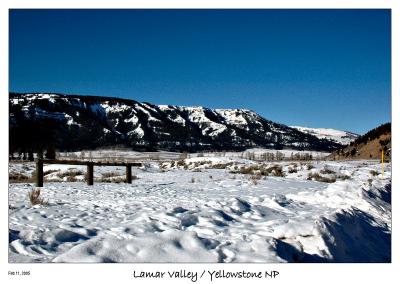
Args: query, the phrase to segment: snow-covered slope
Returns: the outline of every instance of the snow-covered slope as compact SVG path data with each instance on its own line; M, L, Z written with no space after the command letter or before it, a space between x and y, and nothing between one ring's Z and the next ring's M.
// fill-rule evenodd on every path
M241 109L211 109L204 107L185 107L165 105L158 106L147 103L140 103L133 100L105 97L84 96L53 94L10 94L9 104L10 114L10 141L11 151L30 150L36 152L38 148L52 145L61 150L77 150L107 146L121 145L137 149L181 151L220 150L241 150L257 147L277 149L291 149L325 151L330 152L342 146L334 141L318 138L281 124L266 119L251 110Z
M339 130L328 128L311 128L299 126L289 126L296 129L304 133L310 134L320 138L331 140L343 145L347 145L349 144L356 139L359 135L351 132Z

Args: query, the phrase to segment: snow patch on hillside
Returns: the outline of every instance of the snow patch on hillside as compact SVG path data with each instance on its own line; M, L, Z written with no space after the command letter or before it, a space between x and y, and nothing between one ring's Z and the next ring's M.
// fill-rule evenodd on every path
M297 126L289 126L296 129L304 133L310 134L315 136L319 138L320 139L325 139L332 140L343 145L347 145L349 144L356 139L359 135L350 132L339 130L328 128L312 128Z

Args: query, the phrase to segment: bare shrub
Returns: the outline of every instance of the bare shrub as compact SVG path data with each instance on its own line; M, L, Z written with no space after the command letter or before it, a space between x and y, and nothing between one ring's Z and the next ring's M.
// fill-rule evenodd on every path
M69 171L58 173L57 176L62 179L65 177L72 177L76 178L76 176L83 175L85 174L82 171L78 170L69 170Z
M211 175L208 176L210 177L208 178L213 179L213 176Z
M316 168L311 164L307 164L306 166L307 170L312 170L310 169Z
M193 176L191 179L191 183L195 183L195 178Z
M117 183L125 183L126 181L126 179L122 177L116 177L118 178L114 178L113 177L112 182ZM132 175L132 180L134 180L133 176Z
M225 169L234 165L234 163L233 162L230 162L226 163L221 163L215 164L210 166L209 168L214 169ZM234 167L237 169L237 166Z
M249 167L242 167L239 169L239 173L244 174L253 174L253 173L256 168L251 166Z
M109 172L103 173L101 178L95 180L98 182L111 183L122 183L126 182L126 180L125 175L122 175L115 171L111 172ZM138 179L138 177L132 173L131 178L132 181Z
M44 171L43 175L45 176L51 174L55 172L57 172L57 170L46 170L48 171Z
M76 182L77 180L78 179L74 176L68 176L66 180L68 181L66 182Z
M378 171L374 170L371 170L370 173L372 176L376 176L379 175Z
M227 164L215 164L210 167L213 169L224 169L229 165Z
M267 173L270 174L271 174L278 177L284 177L285 175L282 169L282 166L278 165L273 165L273 166L266 169Z
M31 182L33 182L33 177L30 177L20 173L11 172L10 174L9 172L9 181L12 183Z
M253 165L251 166L245 167L240 167L239 171L230 171L230 173L250 174L254 175L255 174L263 176L274 175L272 176L284 177L285 175L282 169L282 166L278 165L274 165L270 167L266 167L265 165Z
M102 173L102 178L109 178L119 176L121 176L121 174L119 174L119 173L115 171L110 171L112 172L108 172Z
M338 178L341 180L347 180L351 178L350 176L346 175L340 175Z
M32 189L29 193L28 191L28 197L32 205L48 205L48 201L45 201L42 197L41 199L40 194L41 192L39 188L34 188L36 189Z
M159 163L158 165L160 169L160 170L164 171L167 166L167 163Z
M88 181L89 177L88 173L85 173L84 176L84 181Z
M123 183L127 180L123 177L115 177L111 178L101 178L96 180L97 182L110 183ZM132 175L132 180L134 179Z
M326 177L319 175L321 174L315 173L309 173L307 180L313 180L321 182L332 183L336 182L336 177Z
M176 160L176 165L177 167L181 167L185 165L185 161L183 160L178 160L177 162Z
M320 169L320 173L323 174L333 174L336 172L332 170L325 166L321 171Z
M256 180L260 180L262 177L261 173L259 173L252 175L250 178L250 180L254 180L252 181Z

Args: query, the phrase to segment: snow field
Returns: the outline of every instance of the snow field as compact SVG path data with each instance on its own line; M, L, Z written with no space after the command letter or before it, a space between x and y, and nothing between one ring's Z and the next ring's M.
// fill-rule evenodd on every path
M385 165L386 176L381 179L379 175L380 165L375 162L360 161L354 162L299 162L261 163L235 158L196 157L186 159L180 165L170 162L153 163L141 168L134 168L133 172L139 178L131 184L95 182L94 186L88 186L83 182L45 182L41 196L50 203L46 206L28 204L27 194L34 186L28 183L10 184L9 191L9 262L344 262L390 262L391 209L390 200L390 164ZM236 168L262 165L266 167L277 165L281 166L284 177L276 176L272 173L254 182L252 178L256 174L231 173ZM325 171L330 175L350 177L331 183L308 180L310 173ZM94 171L98 178L110 171L124 175L124 169L116 167L100 167ZM53 171L50 176L72 170L70 165L49 165L44 170ZM10 171L24 171L27 175L34 169L33 164L25 165L10 163ZM77 166L74 170L85 172L86 168ZM218 165L228 165L225 169Z

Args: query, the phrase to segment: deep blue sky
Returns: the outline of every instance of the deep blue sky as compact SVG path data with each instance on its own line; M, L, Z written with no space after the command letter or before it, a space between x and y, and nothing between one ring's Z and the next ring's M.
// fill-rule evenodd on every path
M391 119L391 103L390 10L10 10L10 92L54 92L74 94L123 97L156 104L199 105L215 108L246 108L251 109L272 120L290 125L300 125L312 127L328 127L363 133L376 126Z

